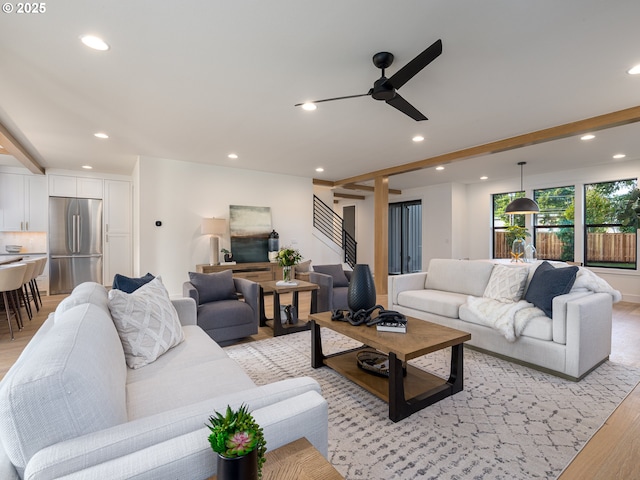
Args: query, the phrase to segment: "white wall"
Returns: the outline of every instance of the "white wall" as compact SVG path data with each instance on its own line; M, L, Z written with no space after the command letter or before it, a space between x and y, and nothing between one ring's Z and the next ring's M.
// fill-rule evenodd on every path
M312 214L313 188L311 178L305 178L199 164L149 157L139 157L135 189L139 205L138 236L139 259L136 274L144 274L148 271L161 276L170 294L182 294L182 282L188 280L188 271L194 271L196 264L209 263L209 238L200 234L201 218L206 217L229 218L229 205L265 206L271 208L273 228L279 233L281 246L294 246L306 259L312 249ZM229 248L229 233L220 239L220 248ZM155 226L156 221L162 221L162 227Z

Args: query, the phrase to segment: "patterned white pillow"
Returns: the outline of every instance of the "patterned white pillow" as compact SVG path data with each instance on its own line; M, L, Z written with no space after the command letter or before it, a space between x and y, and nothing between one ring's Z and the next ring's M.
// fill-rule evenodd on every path
M167 291L161 281L160 276L129 294L120 290L112 289L109 293L109 307L115 325L123 345L127 365L133 370L153 362L164 353L184 340L184 336L177 312L170 299Z
M497 300L504 303L517 302L522 298L524 291L529 269L524 266L521 267L501 265L494 266L488 283L483 296Z

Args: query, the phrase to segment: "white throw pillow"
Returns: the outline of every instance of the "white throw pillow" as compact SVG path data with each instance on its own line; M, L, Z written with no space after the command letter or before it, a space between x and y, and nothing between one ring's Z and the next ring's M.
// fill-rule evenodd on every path
M529 271L529 269L523 266L514 267L503 265L495 265L493 269L488 283L483 296L487 298L491 298L505 303L516 302L522 298Z
M135 369L151 363L171 348L184 341L184 336L177 312L170 299L167 291L161 281L160 276L156 278L129 294L120 290L113 289L109 293L109 307L115 325L123 345L127 365L131 368Z

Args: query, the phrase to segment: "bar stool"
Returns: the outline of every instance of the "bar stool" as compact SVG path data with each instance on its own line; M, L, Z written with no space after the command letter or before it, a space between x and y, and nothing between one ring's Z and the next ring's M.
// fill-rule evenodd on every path
M37 305L36 301L31 294L30 296L29 288L35 271L38 263L34 260L28 260L22 263L27 264L27 268L24 273L23 283L18 292L20 298L30 320L32 320L33 316L33 311L31 307L31 303L32 299L36 307Z
M42 301L37 282L37 278L43 274L46 266L47 261L47 257L40 257L35 259L37 265L35 270L33 279L31 283L32 291L35 290L35 295L39 303L39 307L37 306L38 312L40 307L42 307Z
M21 290L27 267L27 265L23 263L5 266L0 268L0 292L2 295L11 337L12 341L14 338L13 329L11 325L11 317L14 316L19 329L22 330L21 315L19 305L19 301L16 294L17 290Z

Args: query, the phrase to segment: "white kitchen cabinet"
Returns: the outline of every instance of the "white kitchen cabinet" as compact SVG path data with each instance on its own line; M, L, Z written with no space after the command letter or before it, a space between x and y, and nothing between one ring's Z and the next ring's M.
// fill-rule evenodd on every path
M90 198L102 199L104 194L103 189L103 180L98 178L75 177L73 176L50 174L49 176L49 195L59 197Z
M0 173L0 231L42 232L47 231L47 185L45 176Z
M110 285L116 273L132 277L133 266L132 255L132 186L130 181L104 180L104 220L105 224L104 261L104 283Z

